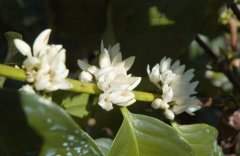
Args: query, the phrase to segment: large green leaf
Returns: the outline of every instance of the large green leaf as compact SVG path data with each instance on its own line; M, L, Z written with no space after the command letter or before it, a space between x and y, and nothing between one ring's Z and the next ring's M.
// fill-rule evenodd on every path
M1 124L0 127L1 133L0 137L1 143L6 154L19 156L24 155L37 155L46 156L64 155L68 156L77 155L84 155L88 156L97 155L103 156L100 150L91 138L85 132L81 130L78 126L72 119L62 108L55 104L36 95L32 95L1 90L0 93L1 103L0 108L0 120ZM37 133L33 133L33 128ZM38 133L41 136L37 136Z
M178 134L174 129L161 121L151 117L143 115L132 114L126 109L122 109L124 116L124 120L122 125L114 141L111 149L108 156L175 156L179 155L180 156L193 156L194 152L188 143L180 136Z
M157 62L164 56L177 57L183 53L199 31L207 9L209 0L186 0L182 1L176 0L154 0L150 1L142 0L135 0L131 1L127 0L111 0L111 8L109 12L111 19L109 17L107 34L115 33L116 41L120 42L123 52L128 56L132 55L137 56L137 60L142 60L135 62L133 68L139 73L145 74L146 65L152 62Z
M192 147L197 156L223 156L222 150L221 149L217 144L217 137L218 133L216 129L215 128L205 124L194 124L190 125L175 125L179 131L181 136L184 137L185 141L186 139Z
M112 139L106 138L97 138L99 139L95 139L96 144L100 147L101 150L104 154L105 155L107 156L113 141Z

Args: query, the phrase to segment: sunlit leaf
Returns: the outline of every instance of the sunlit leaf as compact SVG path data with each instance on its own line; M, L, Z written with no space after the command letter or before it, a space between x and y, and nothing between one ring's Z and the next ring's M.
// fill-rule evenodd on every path
M61 104L69 114L79 117L83 117L87 115L88 115L87 106L89 100L89 96L91 95L87 94L71 93L70 95L69 93L67 97L66 95Z
M185 125L177 125L178 124L175 125L180 132L179 134L186 140L188 141L188 142L192 147L196 155L197 156L223 156L223 154L221 149L217 144L217 137L218 133L216 129L215 128L205 124L201 124Z
M111 146L113 142L113 140L108 138L97 138L99 139L95 139L96 144L99 146L101 150L104 154L105 155L107 156Z
M180 136L178 134L174 129L161 121L151 117L143 115L139 115L130 113L127 109L123 109L124 119L123 123L114 141L111 149L108 156L168 156L193 156L194 152L188 143Z

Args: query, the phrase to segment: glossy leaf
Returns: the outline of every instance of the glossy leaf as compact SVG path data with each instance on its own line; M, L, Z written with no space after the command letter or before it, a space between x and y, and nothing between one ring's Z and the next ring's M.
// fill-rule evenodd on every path
M0 130L5 133L0 133L1 146L3 144L5 153L10 153L10 155L35 155L46 156L64 155L68 156L73 155L83 155L90 156L94 155L98 156L102 156L102 153L92 139L83 131L82 131L69 115L61 108L57 105L51 102L36 95L32 95L20 93L17 93L13 91L6 91L0 90L1 105L0 114L1 115L0 120L2 124L0 126ZM26 124L29 126L28 129L22 129L28 127L21 127ZM31 135L32 140L28 139ZM33 133L33 129L37 132ZM10 137L12 133L14 137ZM37 143L34 142L38 139ZM23 133L26 131L27 133Z
M191 125L175 125L180 132L180 134L184 139L188 141L188 142L192 147L196 155L197 156L223 156L222 150L221 149L217 144L217 137L218 133L216 129L215 128L205 124L193 124Z
M91 96L88 94L72 93L70 95L69 93L67 97L66 95L61 104L69 114L79 117L81 117L81 118L87 115L88 115L87 106L89 100L89 96Z
M180 136L178 134L174 129L161 121L151 117L143 115L133 114L129 112L126 108L121 108L124 116L124 120L120 129L114 141L111 149L108 156L168 156L174 156L178 155L185 156L193 156L194 152L188 143Z
M97 138L99 139L95 139L96 144L100 147L101 150L104 154L105 155L107 156L113 142L113 140L108 138Z

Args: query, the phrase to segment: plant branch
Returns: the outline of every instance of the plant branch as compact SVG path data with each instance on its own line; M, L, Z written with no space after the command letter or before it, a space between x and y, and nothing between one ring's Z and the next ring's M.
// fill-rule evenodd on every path
M209 57L211 57L212 60L217 61L218 57L216 55L209 47L200 37L201 36L197 35L196 39L195 39L198 44L202 47Z
M229 80L233 85L238 92L240 92L240 82L236 75L230 68L230 66L227 60L225 59L224 59L220 61L219 61L217 56L209 47L200 37L199 35L198 35L195 40L196 40L199 45L203 48L205 52L212 60L218 64L218 66L222 71L228 78Z
M85 93L92 94L100 94L102 91L98 88L96 84L83 82L76 80L67 78L68 81L73 84L73 87L69 89L69 91ZM27 76L26 75L24 70L1 64L0 65L0 75L8 78L21 81L25 81ZM135 99L139 101L151 102L157 98L160 98L160 95L147 92L137 91L133 91L133 92L135 95Z
M230 6L231 9L238 19L239 21L240 19L240 11L237 5L234 1L235 0L226 0L226 2L229 8Z

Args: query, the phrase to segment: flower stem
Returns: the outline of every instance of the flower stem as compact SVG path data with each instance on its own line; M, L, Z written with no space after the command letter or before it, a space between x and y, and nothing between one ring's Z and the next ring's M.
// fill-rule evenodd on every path
M83 82L76 80L67 78L68 81L73 84L73 87L69 89L69 91L85 93L92 94L100 94L102 91L98 88L96 84ZM24 70L1 64L0 65L0 75L8 78L11 79L22 81L25 81L26 79L26 75ZM137 91L133 91L133 92L135 95L135 99L139 101L151 102L152 101L157 98L160 98L160 95L147 92Z

